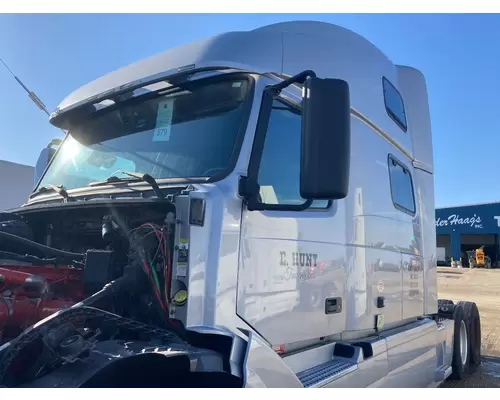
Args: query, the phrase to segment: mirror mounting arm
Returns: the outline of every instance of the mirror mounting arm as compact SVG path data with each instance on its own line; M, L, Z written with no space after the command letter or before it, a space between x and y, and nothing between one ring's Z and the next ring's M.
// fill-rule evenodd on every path
M238 184L238 193L245 201L247 205L248 210L251 211L263 210L264 208L258 199L259 195L259 185L255 180L250 178L246 176L240 176Z
M302 204L295 205L287 204L286 205L280 204L266 204L261 202L259 191L260 187L258 183L255 180L245 176L240 176L239 180L238 193L244 200L244 201L247 206L248 211L303 211L308 209L312 205L313 201L312 199L308 199Z
M281 82L267 88L267 90L274 92L275 95L277 95L284 89L292 84L297 83L303 84L309 78L316 78L316 73L311 70L305 70L289 78L284 80Z

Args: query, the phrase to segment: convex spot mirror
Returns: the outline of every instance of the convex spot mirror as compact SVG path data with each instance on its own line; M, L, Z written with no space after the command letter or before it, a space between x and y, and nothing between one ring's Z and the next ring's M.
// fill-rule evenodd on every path
M337 79L324 79L313 77L305 80L303 87L302 112L302 124L301 155L300 166L300 194L304 199L321 200L335 200L344 198L348 195L350 160L351 134L350 127L350 98L348 82Z

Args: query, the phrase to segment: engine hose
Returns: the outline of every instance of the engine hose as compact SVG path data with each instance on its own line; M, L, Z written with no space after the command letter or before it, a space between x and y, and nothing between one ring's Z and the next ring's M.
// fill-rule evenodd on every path
M74 308L85 306L93 306L97 302L108 296L116 293L123 287L124 283L128 283L126 281L126 277L122 277L104 286L104 288L97 292L86 298L80 302L71 307Z
M65 261L70 259L68 257L40 258L35 256L29 255L20 255L20 254L3 251L0 250L0 259L4 259L16 261L21 262L29 263L33 265L39 265L43 266L50 265L54 265L58 263L62 264Z
M24 245L29 248L35 249L41 252L46 256L59 256L72 258L73 260L80 261L84 259L85 255L81 253L74 253L61 250L46 246L22 237L5 232L0 231L0 239L4 238L4 239L20 243Z
M83 268L84 264L83 260L81 261L74 260L72 257L64 256L59 256L51 258L41 258L31 255L24 255L3 251L0 250L0 260L10 260L23 263L28 263L28 266L34 266L32 267L42 266L46 266L50 265L52 266L65 265L63 266L72 265L78 268Z

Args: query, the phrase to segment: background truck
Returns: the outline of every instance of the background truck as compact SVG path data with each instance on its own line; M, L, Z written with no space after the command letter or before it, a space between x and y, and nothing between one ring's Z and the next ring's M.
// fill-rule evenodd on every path
M475 303L438 300L432 140L426 84L423 75L412 67L394 65L382 52L361 36L332 24L301 21L276 24L245 32L230 32L181 46L108 74L70 94L50 117L51 123L68 132L52 158L42 151L40 166L48 163L26 205L11 212L11 220L0 229L0 253L9 263L1 272L5 305L0 311L5 344L0 349L0 386L23 387L435 387L447 378L464 379L480 362L480 317Z
M34 185L33 179L34 175L34 167L4 160L0 160L0 187L2 188L0 192L0 212L12 208L17 208L25 202L29 194L33 191Z

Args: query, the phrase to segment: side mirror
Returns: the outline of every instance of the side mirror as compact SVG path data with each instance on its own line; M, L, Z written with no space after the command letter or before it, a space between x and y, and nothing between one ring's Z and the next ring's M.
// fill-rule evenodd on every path
M300 194L304 199L321 200L331 200L342 199L347 196L349 184L351 139L350 124L350 99L348 82L337 79L322 79L314 77L305 80L303 88L302 111L303 109L300 172Z
M57 151L51 146L58 146L62 143L60 139L54 139L48 146L41 151L35 166L34 179L34 186L36 187L52 158Z

